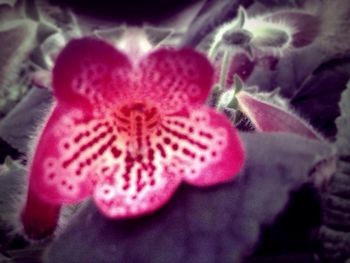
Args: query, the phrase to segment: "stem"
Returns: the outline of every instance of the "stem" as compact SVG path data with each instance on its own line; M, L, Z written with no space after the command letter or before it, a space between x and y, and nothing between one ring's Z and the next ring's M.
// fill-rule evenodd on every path
M225 86L226 82L227 73L228 69L229 59L229 52L227 51L225 51L222 60L222 62L220 78L220 86L221 90L223 90Z
M35 192L29 190L26 203L21 215L21 220L23 224L24 230L28 237L32 239L41 239L47 237L53 233L57 225L60 213L61 205L54 204L48 203L39 198Z
M210 48L208 52L208 57L213 61L214 61L216 53L217 50L219 46L219 42L215 42L217 43L213 43Z

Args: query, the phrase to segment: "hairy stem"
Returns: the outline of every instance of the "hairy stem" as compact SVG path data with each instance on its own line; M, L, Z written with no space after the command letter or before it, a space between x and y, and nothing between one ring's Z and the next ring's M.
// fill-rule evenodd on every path
M230 55L228 51L225 51L222 59L222 63L220 75L220 85L222 91L225 87L228 70L228 67Z

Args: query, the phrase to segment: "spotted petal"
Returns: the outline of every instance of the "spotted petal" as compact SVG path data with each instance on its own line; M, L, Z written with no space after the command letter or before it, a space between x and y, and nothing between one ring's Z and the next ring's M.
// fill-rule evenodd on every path
M139 97L146 97L159 105L164 113L172 113L177 112L184 108L201 105L206 101L211 88L214 72L212 67L204 55L202 55L190 49L173 50L171 49L160 49L149 55L142 61L139 66L142 73L142 78L140 82L140 92Z
M38 142L37 146L30 170L30 187L33 192L37 194L46 201L53 203L73 203L81 200L90 195L92 187L91 180L86 180L87 175L80 172L83 160L87 161L89 154L84 152L88 145L92 145L97 136L101 136L101 132L93 122L82 110L70 108L66 106L57 105L49 118ZM91 133L91 132L94 128L97 132Z
M231 180L237 173L241 169L244 157L242 146L237 134L230 123L224 116L206 108L197 108L186 115L178 116L164 116L152 137L148 137L142 148L143 152L135 156L129 151L124 152L122 147L120 153L122 162L114 161L117 171L112 177L99 184L95 191L94 198L100 209L109 217L128 217L149 213L159 208L170 198L180 182L184 180L191 184L202 186L207 186Z
M86 109L91 110L100 110L110 106L118 101L118 99L125 99L128 93L126 91L129 87L127 81L131 66L130 62L126 55L117 50L111 45L104 41L92 38L84 38L70 41L57 58L55 66L53 70L53 87L55 96L60 102L64 102L76 106L82 106Z
M100 210L107 216L113 218L128 218L148 214L158 209L166 203L171 197L181 181L181 177L173 172L168 166L152 166L152 163L147 164L144 162L136 160L131 160L129 166L132 174L124 175L123 179L119 181L115 180L102 182L95 188L94 197L96 203ZM146 170L143 166L147 166ZM134 184L130 183L134 180ZM134 179L131 178L135 175Z
M203 109L192 114L195 118L194 132L188 136L194 141L199 140L203 145L192 144L192 151L196 154L188 164L189 168L186 168L190 171L184 175L184 179L191 184L201 186L206 186L224 182L231 180L235 177L242 167L244 162L244 150L237 132L229 121L224 115L220 114L213 110L207 109ZM197 116L202 116L202 119L196 120Z

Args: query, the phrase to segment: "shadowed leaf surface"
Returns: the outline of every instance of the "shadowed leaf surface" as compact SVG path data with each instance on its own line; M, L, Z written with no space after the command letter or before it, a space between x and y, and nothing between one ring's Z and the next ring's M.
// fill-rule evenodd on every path
M227 21L233 19L237 15L237 11L240 5L246 7L250 6L254 2L251 0L237 0L213 1L207 0L203 5L197 16L193 20L182 42L183 46L195 47L209 34L214 30L220 25Z
M343 59L339 60L330 58L329 56L314 45L312 45L290 53L280 59L275 70L273 71L257 66L248 80L248 85L258 85L260 91L271 91L279 87L281 88L281 95L289 99L291 104L298 114L313 125L313 127L324 135L329 138L333 138L336 132L335 120L339 113L338 103L341 93L345 88L346 83L350 75L349 59Z
M20 69L23 61L33 47L33 43L35 31L35 26L33 22L24 20L18 20L12 24L14 25L9 26L5 23L0 26L0 37L2 42L7 44L2 45L0 52L0 89L8 88L8 85L15 80Z
M0 232L0 248L5 247L14 234L14 230L18 230L17 209L21 201L21 197L24 193L25 185L25 178L24 174L27 173L23 167L16 164L14 164L9 167L5 165L0 166Z
M291 103L298 111L302 113L305 118L309 120L313 126L327 136L333 138L336 133L336 129L335 120L340 114L338 103L342 92L345 88L350 75L350 59L343 59L341 60L332 60L326 63L324 63L314 71L310 77L306 79L299 89L294 95L291 101Z
M340 117L336 121L337 129L336 142L338 153L337 171L329 185L326 193L323 197L323 210L324 224L320 231L323 243L323 257L330 262L349 262L350 258L350 226L349 222L350 214L350 146L350 140L349 136L350 132L350 83L348 82L346 90L342 93L339 105L341 113Z
M281 212L288 201L290 192L299 188L307 181L309 172L315 164L331 152L330 147L326 144L291 135L290 134L242 134L248 158L244 167L237 179L232 182L213 187L200 189L185 185L181 186L170 202L164 208L149 216L131 220L112 221L102 216L91 202L79 212L46 253L46 262L54 263L63 262L71 263L80 262L108 263L112 259L116 262L209 262L237 262L251 251L259 237L261 224L272 223L277 214Z
M258 85L260 90L267 91L271 91L280 86L282 95L288 98L292 97L298 90L307 77L326 59L326 54L318 49L315 45L310 46L293 51L287 54L279 60L275 70L272 71L263 67L257 67L249 78L247 83L250 85Z
M36 130L42 121L44 117L52 102L50 92L46 89L41 89L33 88L9 114L4 118L0 121L0 137L9 144L20 152L25 154L29 148L29 144L32 138L35 134Z

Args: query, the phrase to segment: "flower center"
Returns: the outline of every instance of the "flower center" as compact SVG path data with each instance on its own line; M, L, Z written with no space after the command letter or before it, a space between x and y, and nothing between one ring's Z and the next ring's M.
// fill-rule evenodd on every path
M149 104L142 102L135 102L126 104L118 108L113 115L115 119L114 124L117 130L126 141L126 145L131 153L136 155L143 154L150 145L150 137L155 133L157 129L161 119L160 114L157 108Z

